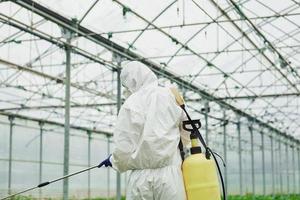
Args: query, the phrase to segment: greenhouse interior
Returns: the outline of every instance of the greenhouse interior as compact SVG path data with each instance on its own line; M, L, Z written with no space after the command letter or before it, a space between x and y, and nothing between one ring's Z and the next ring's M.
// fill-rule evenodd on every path
M206 144L215 153L218 165L209 158L217 177L220 199L210 199L197 195L197 200L254 200L269 200L273 199L300 200L300 0L277 1L249 0L138 0L4 0L0 0L0 161L0 199L124 199L133 189L129 182L135 170L148 170L135 168L121 173L113 167L96 168L101 161L111 156L115 159L114 149L118 148L114 134L119 111L132 96L122 83L121 76L124 63L136 62L148 68L157 76L159 88L175 88L183 97L187 111L192 119L200 119L202 125L199 130ZM126 199L167 200L163 198L147 198L130 196ZM187 199L192 200L188 195L189 189L185 186ZM44 187L38 187L48 181L52 183ZM64 177L75 172L81 172L71 177ZM163 157L164 149L158 149ZM141 173L140 179L148 178ZM185 176L183 184L187 185Z

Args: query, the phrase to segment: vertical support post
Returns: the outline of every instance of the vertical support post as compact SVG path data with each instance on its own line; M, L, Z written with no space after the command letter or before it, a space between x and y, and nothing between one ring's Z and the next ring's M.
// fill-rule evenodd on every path
M69 138L70 140L70 133L69 135L70 127L70 89L71 69L71 33L68 34L70 34L67 38L67 45L65 46L66 56L66 67L65 88L65 112L64 141L64 159L63 174L66 175L69 173L69 159L70 143ZM68 200L69 186L68 188L69 183L67 178L63 180L63 200Z
M295 168L295 156L294 145L291 146L292 154L292 165L293 179L293 183L292 194L296 194L296 178L295 180L296 175Z
M262 168L263 184L263 195L266 195L266 182L265 167L265 158L264 143L264 134L261 130L261 143L262 159Z
M208 146L209 144L208 145L209 140L208 135L209 137L208 128L208 118L209 108L209 104L207 100L205 103L205 135L206 139L205 137L206 143Z
M274 164L275 162L274 169L274 173L276 174L275 179L275 194L277 194L279 190L280 180L280 175L279 177L280 172L279 163L281 158L279 156L279 151L278 142L279 142L276 137L275 133L273 131L273 136L274 152Z
M121 107L121 81L120 77L121 71L121 64L122 63L118 62L117 75L117 107L118 113ZM121 176L119 172L117 172L117 200L121 200Z
M298 153L297 151L298 157L298 171L297 169L298 173L298 192L300 195L300 147L297 149Z
M42 183L42 177L43 171L42 172L43 167L42 169L43 159L43 127L44 123L43 122L39 122L40 130L40 135L39 150L39 183ZM39 192L39 199L42 199L42 190L40 187Z
M224 162L227 163L227 141L226 128L228 121L227 123L226 117L226 113L227 112L223 111L223 146L224 158ZM224 174L225 188L225 192L227 195L228 189L228 180L227 171L227 167L225 167L224 170Z
M242 156L241 139L241 134L240 123L240 119L239 117L237 124L238 141L238 154L239 170L239 181L240 189L239 187L240 196L244 195L243 194L243 185L242 168Z
M279 148L278 146L279 150L279 156L278 160L279 164L279 168L278 172L279 171L280 191L281 195L283 192L283 184L282 169L282 161L281 163L282 159L281 145L281 141L280 139L278 140L279 144Z
M249 127L250 134L251 148L251 168L252 184L252 194L254 200L255 197L255 181L254 166L254 146L253 133L253 129L252 125L253 127L252 121Z
M110 197L110 167L108 167L107 170L107 199L111 198ZM107 156L111 155L110 154L110 138L108 135L107 140Z
M89 131L87 132L88 136L88 167L91 167L91 141L92 139L91 135L91 131ZM91 199L91 172L89 169L88 174L88 199Z
M12 154L13 138L13 128L14 122L13 124L14 118L13 116L9 116L8 118L10 123L9 144L9 159L8 180L8 192L10 196L11 193L12 171Z
M272 194L274 198L275 192L275 183L274 179L275 180L274 165L274 150L273 139L273 135L270 136L271 150L271 165L272 181Z
M124 176L124 182L127 183L128 181L127 182L128 178L127 175L128 177L128 173L125 173ZM127 192L127 189L129 188L125 187L124 188L124 194L128 193Z
M290 194L290 189L289 174L289 158L288 147L288 143L286 140L286 146L285 150L286 156L286 171L287 185L287 194Z

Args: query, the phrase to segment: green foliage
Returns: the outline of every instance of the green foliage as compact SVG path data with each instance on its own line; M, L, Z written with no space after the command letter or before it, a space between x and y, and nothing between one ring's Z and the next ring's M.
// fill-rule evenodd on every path
M237 196L229 196L228 200L300 200L300 195L295 194L293 195L284 195L286 194L280 195L274 195L276 196L269 195L265 196L259 195L255 195L253 198L253 195L249 194L242 196L235 195Z
M97 197L99 198L85 199L83 200L114 200L117 198L112 198L106 199L108 198ZM122 200L125 200L126 198L124 196L120 199Z
M10 199L13 200L30 200L35 199L33 197L29 196L16 196Z

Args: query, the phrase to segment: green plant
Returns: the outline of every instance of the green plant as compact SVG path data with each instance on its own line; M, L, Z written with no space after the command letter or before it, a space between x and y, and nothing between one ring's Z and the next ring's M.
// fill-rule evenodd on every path
M248 194L243 196L236 195L232 195L228 197L228 200L300 200L300 195L294 194L289 195L283 194L282 195L278 194L273 196L274 195L267 195L265 196L261 195L257 195L253 196L252 194Z

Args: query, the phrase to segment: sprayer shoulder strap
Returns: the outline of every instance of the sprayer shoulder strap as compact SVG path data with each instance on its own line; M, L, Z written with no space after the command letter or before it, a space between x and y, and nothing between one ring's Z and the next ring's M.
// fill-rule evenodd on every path
M192 127L197 135L197 136L204 147L206 151L206 153L210 152L216 164L221 181L222 186L223 198L225 200L227 200L225 188L225 185L222 173L218 162L213 151L206 145L205 141L202 136L200 132L196 127L190 117L185 108L184 101L182 97L176 88L171 88L171 91L175 97L177 103L183 110L187 116L188 117L188 121L190 122ZM183 147L182 142L180 139L179 148L181 152L181 150L180 148L182 147L182 153L183 151ZM182 156L182 160L184 159ZM180 146L181 144L181 147ZM184 156L184 153L183 154Z
M180 149L180 155L183 162L185 155L185 153L183 148L183 144L181 138L178 145L179 151Z
M180 104L184 102L182 97L176 89L177 88L170 88L171 93L174 95L177 105L180 106ZM183 144L181 139L181 137L178 145L178 149L179 148L182 161L184 160L185 153L184 152Z

